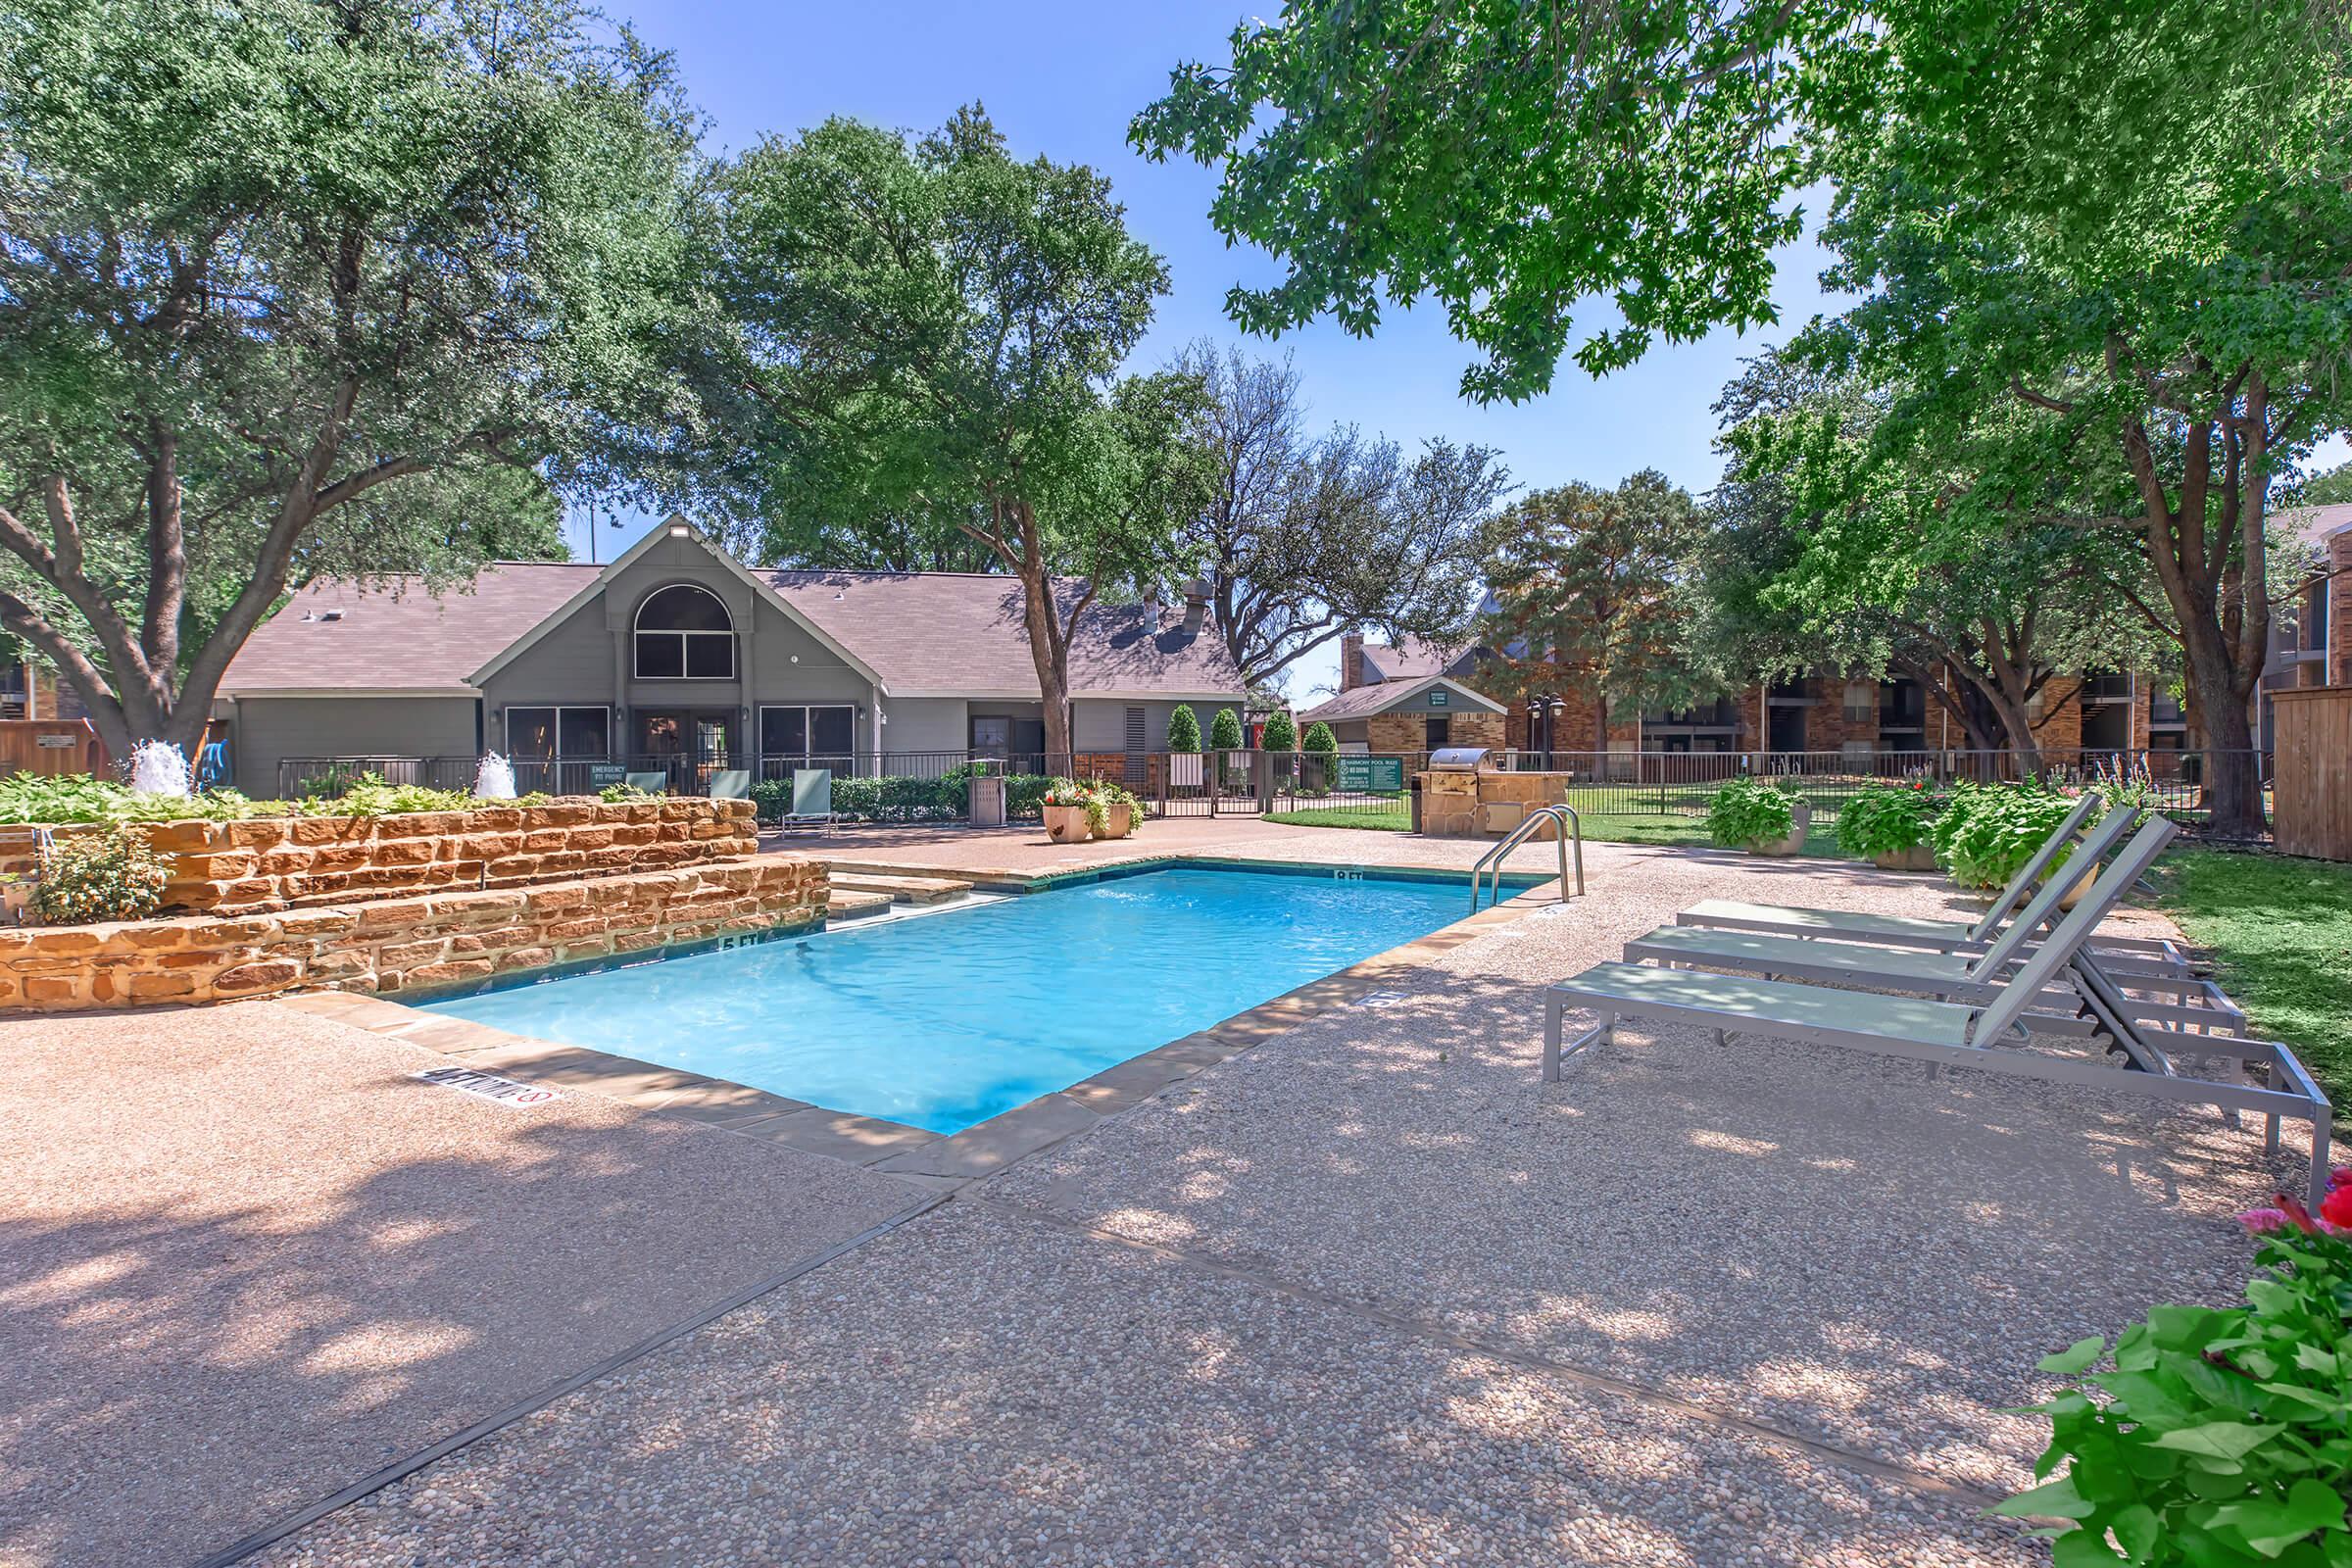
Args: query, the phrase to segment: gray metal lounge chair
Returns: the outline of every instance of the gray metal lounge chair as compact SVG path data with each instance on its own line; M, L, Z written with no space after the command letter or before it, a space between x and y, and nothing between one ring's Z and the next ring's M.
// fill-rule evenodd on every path
M666 794L668 784L668 774L662 770L632 771L625 774L624 782L630 787L649 794Z
M710 784L709 797L714 800L747 800L751 798L751 776L749 770L723 770L714 773Z
M1981 953L1936 953L1836 940L1685 925L1664 926L1627 944L1623 956L1629 963L1646 960L1839 987L1849 986L1974 1003L1993 1002L2028 950L2030 937L2053 914L2076 877L2049 879L2006 929ZM2102 971L2113 1008L2128 1022L2240 1032L2245 1015L2209 981L2183 976L2150 977ZM2053 990L2036 999L2037 1005L2064 1007L2060 1016L2034 1015L2034 1025L2060 1032L2094 1032L2102 1026L2080 985L2070 990ZM2098 865L2132 827L2132 812L2111 812L2083 841L2070 867ZM2142 874L2173 836L2173 829L2159 822L2142 829L2120 857ZM2070 982L2082 968L2101 969L2104 960L2085 945L2064 975ZM2109 913L2129 883L2115 883L2112 898L2094 913L2093 927ZM2159 998L2132 997L2132 991L2154 991Z
M1707 900L1678 914L1676 923L1792 936L1816 937L1939 952L1981 951L1996 939L2012 915L2049 872L2053 860L2075 840L2094 832L2102 801L2096 794L2086 793L1974 924L1844 910L1750 904L1732 900ZM2129 972L2185 972L2186 960L2174 945L2155 939L2101 935L2095 945L2114 954ZM2065 880L2078 881L2081 867Z
M830 833L836 818L831 802L832 771L824 768L806 768L794 770L791 809L780 821L779 826L795 828L813 828Z
M2287 1046L2222 1035L2169 1035L2161 1045L2126 1024L2118 1039L2132 1065L2015 1048L2027 1042L2027 1009L2080 954L2101 912L2136 876L2140 857L2128 852L2102 873L2092 891L1984 1005L1876 995L1748 977L1605 962L1547 989L1543 1076L1556 1082L1565 1056L1610 1042L1620 1017L1704 1024L1725 1044L1733 1034L1795 1040L2052 1082L2077 1084L2269 1116L2267 1144L2277 1147L2278 1118L2307 1119L2313 1128L2310 1200L2318 1202L2326 1191L2331 1116L2329 1102ZM2262 1072L2266 1084L2182 1076L2162 1044L2179 1052L2234 1064L2240 1073ZM1562 1044L1564 1016L1571 1009L1596 1011L1602 1021L1571 1044ZM2160 820L2141 829L2140 839L2160 846L2173 830Z

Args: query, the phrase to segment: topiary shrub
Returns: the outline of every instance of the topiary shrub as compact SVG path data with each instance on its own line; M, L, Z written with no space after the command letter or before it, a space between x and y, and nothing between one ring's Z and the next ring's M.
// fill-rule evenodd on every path
M43 859L33 902L43 922L54 924L144 919L159 909L170 873L163 859L142 837L125 828L64 837Z
M1301 793L1319 796L1328 794L1337 785L1339 744L1328 723L1318 720L1308 726L1300 743L1300 749L1304 757L1301 766Z
M1711 841L1718 847L1742 849L1787 840L1793 830L1796 797L1777 784L1748 774L1729 780L1712 797L1706 820Z
M1197 716L1190 706L1179 704L1171 713L1168 728L1168 750L1173 753L1199 753L1201 749L1201 733Z
M1901 854L1927 843L1929 831L1945 803L1924 780L1907 784L1868 787L1842 804L1838 818L1836 836L1840 853L1850 858L1868 859L1883 854Z
M1263 728L1261 739L1262 748L1269 751L1290 752L1298 749L1298 733L1294 716L1286 710L1277 710L1268 718Z
M2329 1568L2352 1561L2352 1534L2346 1527L2346 1486L2352 1474L2352 1427L2344 1414L2352 1395L2352 1170L2339 1169L2316 1217L2291 1197L2239 1217L2262 1241L2242 1308L2158 1306L2121 1334L2112 1350L2113 1371L2089 1372L2108 1352L2103 1338L2088 1338L2039 1363L2040 1370L2077 1381L2035 1408L2051 1422L2051 1441L2034 1467L2042 1484L1999 1505L2003 1515L2067 1521L2049 1535L2056 1568L2129 1564L2140 1568L2275 1563L2284 1568Z
M1309 753L1336 755L1339 751L1339 744L1328 723L1318 720L1308 726L1300 743L1300 750Z
M1240 716L1232 709L1220 709L1213 717L1208 742L1210 749L1218 751L1233 751L1242 749L1246 743Z

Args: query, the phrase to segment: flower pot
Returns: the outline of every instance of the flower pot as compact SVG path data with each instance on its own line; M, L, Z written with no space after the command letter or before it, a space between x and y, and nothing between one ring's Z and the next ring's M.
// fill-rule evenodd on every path
M2059 899L2059 908L2071 911L2082 898L2088 894L2097 879L2097 869L2093 868L2081 876Z
M1790 834L1783 840L1758 842L1747 847L1751 855L1782 857L1801 854L1809 831L1811 812L1810 804L1800 803L1792 807Z
M1096 837L1106 839L1124 839L1133 829L1133 808L1125 804L1114 804L1106 807L1104 827Z
M1090 827L1084 807L1046 805L1042 808L1044 821L1050 841L1058 844L1083 842L1090 837Z
M1938 868L1932 846L1921 844L1902 850L1881 851L1873 857L1874 863L1882 869L1900 871L1932 871Z

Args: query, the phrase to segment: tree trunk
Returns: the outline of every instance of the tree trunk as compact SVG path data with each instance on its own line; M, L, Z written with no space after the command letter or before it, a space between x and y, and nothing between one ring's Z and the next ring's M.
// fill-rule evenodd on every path
M1595 721L1594 750L1604 760L1608 752L1609 704L1604 690L1596 687L1594 708Z
M1051 575L1026 565L1020 574L1030 652L1041 690L1049 772L1075 768L1069 710L1066 639L1053 598Z
M2257 838L2267 829L2267 815L2261 790L2259 761L2245 695L2241 692L2234 663L2208 627L2184 628L2190 694L2203 748L2201 758L2204 803L2209 814L2209 830L2219 838Z

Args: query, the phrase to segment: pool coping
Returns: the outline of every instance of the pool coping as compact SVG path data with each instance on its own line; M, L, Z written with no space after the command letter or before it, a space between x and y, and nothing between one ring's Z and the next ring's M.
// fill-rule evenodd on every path
M1211 1026L1161 1044L952 1135L818 1105L737 1083L588 1048L520 1035L363 993L325 991L278 997L273 1003L442 1053L466 1065L558 1087L594 1093L639 1107L890 1174L929 1190L952 1190L1020 1162L1268 1040L1384 988L1384 981L1471 940L1562 901L1531 896L1557 878L1527 881L1512 897L1243 1010ZM1177 854L1020 879L1018 891L1040 891L1134 875L1176 865L1298 874L1356 872L1368 879L1469 882L1464 870L1261 860Z

